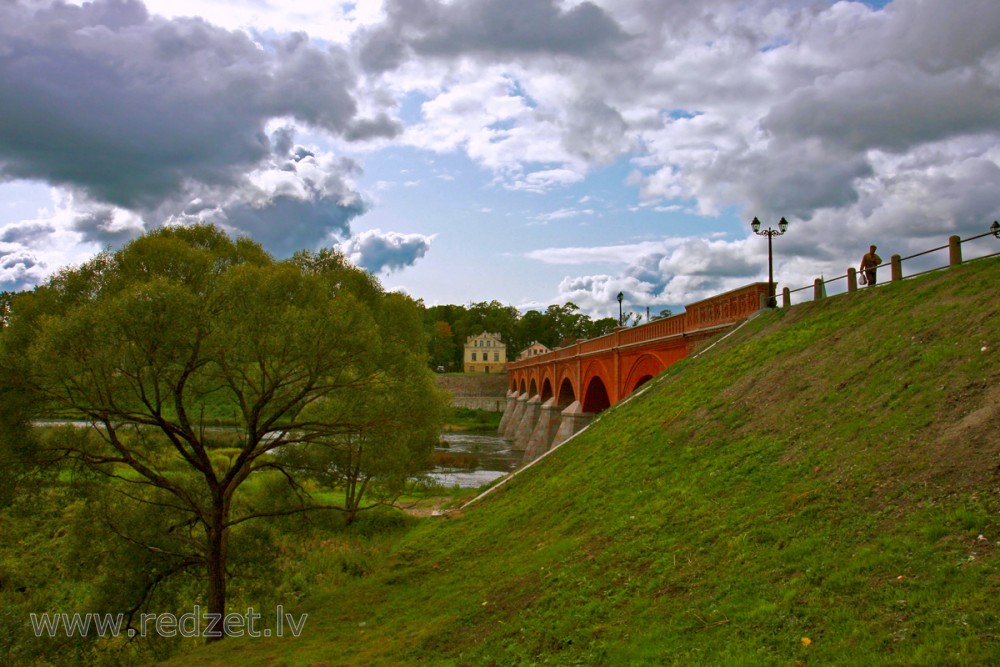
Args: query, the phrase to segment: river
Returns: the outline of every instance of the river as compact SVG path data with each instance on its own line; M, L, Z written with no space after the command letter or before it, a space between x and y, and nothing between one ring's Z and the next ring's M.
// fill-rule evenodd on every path
M440 435L439 443L434 451L435 467L427 474L429 478L445 487L478 488L517 469L523 460L523 452L512 450L509 442L494 433L485 432L445 432ZM89 422L36 422L37 426L71 425L86 428L92 427ZM217 427L208 430L226 430Z
M489 433L457 432L441 433L440 442L433 453L437 466L429 473L429 477L445 487L477 488L509 473L517 469L523 459L523 452L511 450L511 444L498 435Z

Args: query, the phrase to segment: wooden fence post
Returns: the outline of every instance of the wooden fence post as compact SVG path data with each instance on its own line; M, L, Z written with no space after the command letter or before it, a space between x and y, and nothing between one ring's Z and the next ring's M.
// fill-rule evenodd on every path
M891 277L892 281L901 281L903 277L902 275L901 256L897 254L891 256Z
M960 236L954 235L949 238L949 254L950 266L956 266L962 263L961 239Z
M857 273L855 267L850 267L847 271L847 289L849 293L857 291Z
M789 308L791 304L790 297L790 290L788 287L784 287L782 291L782 308Z

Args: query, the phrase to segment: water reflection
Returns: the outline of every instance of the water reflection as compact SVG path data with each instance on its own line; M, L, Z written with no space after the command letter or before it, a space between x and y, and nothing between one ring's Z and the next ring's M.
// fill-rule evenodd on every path
M509 442L496 434L463 432L459 433L442 433L439 446L435 448L435 455L438 465L429 473L429 477L445 487L477 488L509 473L519 466L523 457L523 452L512 450Z

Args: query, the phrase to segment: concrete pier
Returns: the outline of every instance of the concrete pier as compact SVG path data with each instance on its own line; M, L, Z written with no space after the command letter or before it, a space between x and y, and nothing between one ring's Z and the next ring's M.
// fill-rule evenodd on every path
M561 443L582 429L592 421L595 416L593 413L584 412L582 405L579 401L575 401L561 412L561 421L550 448L555 446Z
M505 440L513 440L521 419L524 413L525 406L529 398L528 392L518 394L515 400L514 409L509 420L506 425L502 435Z
M516 451L521 451L526 450L532 433L538 421L541 405L541 398L538 394L528 399L522 412L521 418L514 432L512 440L512 448Z
M527 447L525 451L525 460L532 460L543 454L553 446L554 439L560 425L562 408L557 405L557 400L554 396L540 406L540 413L536 425L529 438Z

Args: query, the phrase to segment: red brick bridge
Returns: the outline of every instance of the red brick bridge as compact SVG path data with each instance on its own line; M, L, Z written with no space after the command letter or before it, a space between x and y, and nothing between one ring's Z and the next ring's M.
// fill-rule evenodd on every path
M630 328L620 328L612 333L507 365L508 384L507 405L498 431L513 442L514 449L525 450L525 460L534 459L580 430L599 412L619 402L669 366L684 358L704 342L747 318L767 303L768 283L755 283L687 306L685 312Z

